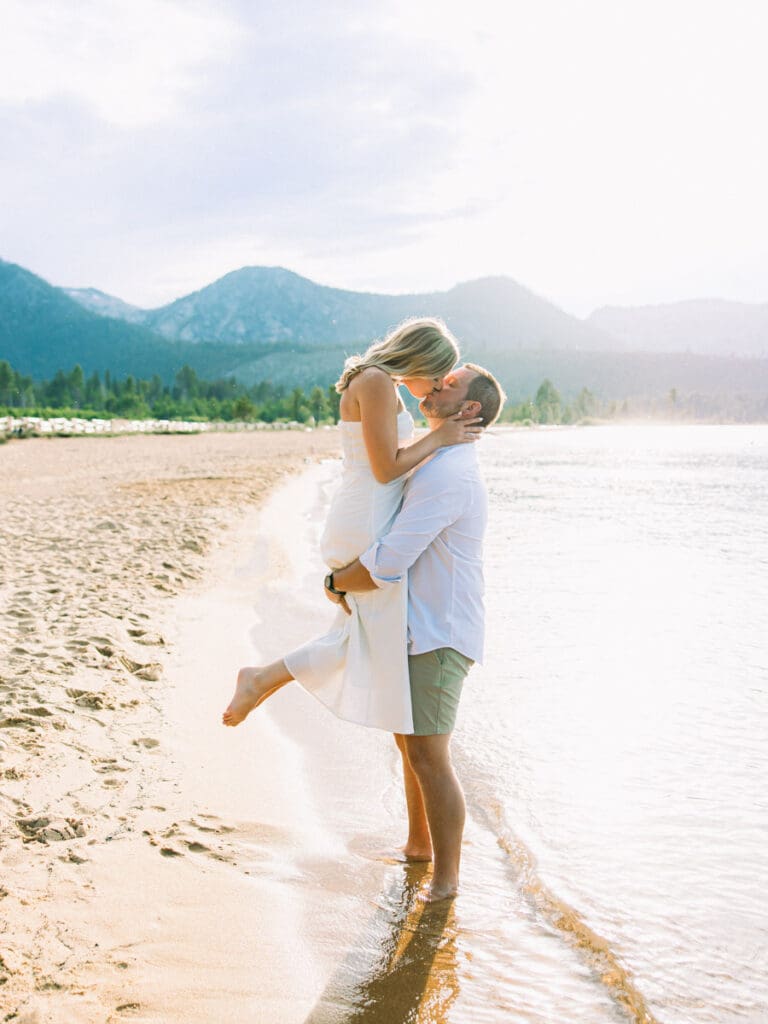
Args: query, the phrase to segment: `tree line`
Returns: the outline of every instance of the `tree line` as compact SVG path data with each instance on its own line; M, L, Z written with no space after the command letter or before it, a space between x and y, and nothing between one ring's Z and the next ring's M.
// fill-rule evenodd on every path
M68 372L59 369L52 379L37 381L14 370L7 361L0 360L0 415L20 416L142 419L292 422L321 424L339 422L339 396L332 385L305 388L265 380L247 387L232 377L204 380L187 364L177 371L171 383L165 383L159 375L144 379L128 375L119 379L108 372L86 375L79 363ZM521 402L508 402L501 416L501 423L566 424L597 420L653 419L722 422L752 422L768 420L768 397L695 395L681 396L674 387L664 396L645 396L603 401L585 387L568 403L549 379L544 379L532 397Z
M175 374L172 384L164 383L159 375L144 379L128 375L118 380L107 371L101 376L97 371L86 377L79 363L68 372L60 370L49 380L36 381L15 371L7 361L0 361L0 410L4 415L57 416L91 418L250 421L338 422L339 398L332 385L325 389L317 385L307 392L301 387L291 388L265 380L246 388L230 376L210 381L200 378L192 367L185 365Z

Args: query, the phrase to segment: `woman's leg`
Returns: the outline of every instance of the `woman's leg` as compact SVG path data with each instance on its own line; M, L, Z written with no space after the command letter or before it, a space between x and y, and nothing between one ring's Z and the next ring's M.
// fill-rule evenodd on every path
M428 861L432 859L432 847L422 791L409 759L404 736L395 733L394 738L402 757L404 785L408 816L408 838L401 851L407 860L418 861Z
M239 671L234 695L222 718L223 725L235 726L241 723L248 714L279 689L294 678L287 669L284 661L280 660L263 667L245 667Z

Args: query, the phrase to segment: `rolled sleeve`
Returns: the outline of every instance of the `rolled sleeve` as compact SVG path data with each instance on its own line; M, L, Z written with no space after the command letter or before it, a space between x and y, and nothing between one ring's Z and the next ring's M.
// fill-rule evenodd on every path
M379 553L381 546L381 542L377 541L359 557L359 561L369 572L374 583L380 588L385 588L395 583L399 583L402 578L402 574L395 576L382 576L379 564Z
M452 486L435 488L434 474L429 472L429 464L411 478L407 487L403 505L387 534L375 542L360 557L360 561L365 567L378 587L384 588L400 581L418 558L439 534L444 529L456 520L463 510L465 495L460 487Z

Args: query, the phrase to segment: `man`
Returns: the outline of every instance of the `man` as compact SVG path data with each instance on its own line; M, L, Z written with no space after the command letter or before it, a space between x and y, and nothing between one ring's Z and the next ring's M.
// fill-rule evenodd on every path
M326 577L326 596L349 612L344 595L389 586L408 574L408 657L415 735L395 736L402 758L410 830L403 854L412 861L434 859L433 878L426 899L430 902L453 897L457 893L465 807L463 793L451 763L450 746L463 681L473 662L482 660L484 635L482 545L487 517L487 497L473 444L441 448L432 459L416 470L406 486L402 508L389 531L354 562ZM419 406L432 430L458 411L479 419L484 428L496 420L506 396L491 373L473 364L466 364L445 377L442 388L423 399Z

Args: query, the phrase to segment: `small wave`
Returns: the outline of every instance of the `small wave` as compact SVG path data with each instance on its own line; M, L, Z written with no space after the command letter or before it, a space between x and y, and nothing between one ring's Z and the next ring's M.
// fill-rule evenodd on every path
M463 751L457 750L458 758L467 765L462 777L473 816L490 830L499 846L506 855L517 886L538 915L576 949L594 975L634 1024L661 1024L647 1005L628 968L623 965L607 940L590 928L579 912L552 892L538 874L535 855L513 831L507 822L503 806L493 793L491 782L483 779L482 772Z

